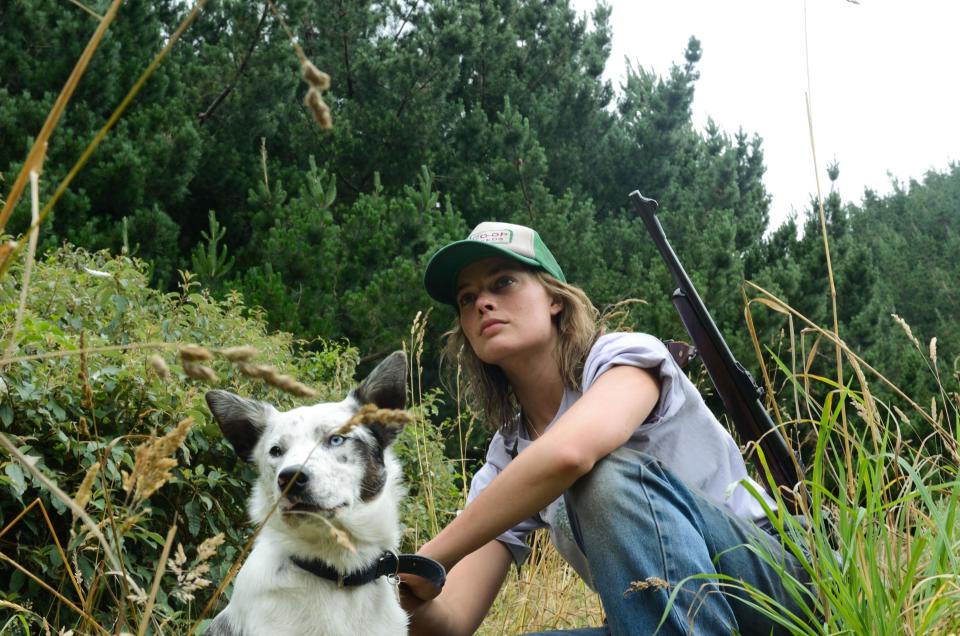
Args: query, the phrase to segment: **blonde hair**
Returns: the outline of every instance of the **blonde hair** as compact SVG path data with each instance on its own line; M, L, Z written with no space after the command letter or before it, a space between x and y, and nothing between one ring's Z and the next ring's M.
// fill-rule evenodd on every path
M479 414L489 428L506 430L515 425L520 408L514 393L501 367L483 362L475 354L462 329L458 315L451 329L445 333L444 360L455 370L459 365L461 372L460 389L472 409ZM562 282L550 275L538 270L529 271L543 285L549 295L563 300L563 309L552 319L558 331L557 347L554 353L564 387L579 391L585 360L599 333L599 313L585 293L578 287Z

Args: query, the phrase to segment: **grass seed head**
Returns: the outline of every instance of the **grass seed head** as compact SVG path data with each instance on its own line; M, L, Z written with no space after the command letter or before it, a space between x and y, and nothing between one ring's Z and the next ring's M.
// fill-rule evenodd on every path
M302 62L302 73L304 79L310 87L322 91L328 90L330 86L330 76L326 73L318 69L311 61L304 59Z
M85 508L91 497L93 484L96 476L100 468L100 462L95 462L88 470L74 498L75 502L80 508Z
M165 361L161 356L155 354L148 357L148 362L150 366L159 378L164 379L170 377L170 371Z
M194 600L194 592L211 585L211 581L203 577L209 572L211 566L208 560L216 555L218 547L223 544L225 538L223 532L204 540L197 549L197 554L190 568L186 569L187 557L182 544L178 544L175 557L168 559L168 569L177 577L177 588L172 595L185 603Z
M236 366L244 376L261 379L266 383L287 393L298 397L311 398L318 396L318 392L288 375L280 373L275 367L268 365L261 365L244 362L240 362Z
M193 424L193 419L188 417L180 422L173 430L161 437L155 437L136 448L135 455L135 463L132 473L124 475L123 486L126 492L133 493L134 501L145 500L163 485L172 478L171 469L177 465L177 461L173 457L176 451L183 442Z
M203 541L197 549L197 561L200 562L206 561L216 555L218 549L225 541L225 537L224 533L219 533Z
M415 420L414 416L406 410L398 409L381 409L373 404L365 404L344 424L337 430L336 434L342 435L352 430L355 426L376 423L386 426L398 428Z
M332 127L332 119L329 107L323 100L321 94L317 89L312 87L308 91L305 97L305 104L315 120L324 130L330 130Z
M897 314L890 314L896 323L900 326L910 339L916 347L917 349L921 349L919 342L912 332L911 328L907 322Z
M266 383L279 389L289 394L299 397L316 397L317 392L309 387L297 381L291 376L279 373L274 369L270 368L265 370L261 377Z
M248 345L244 345L242 346L232 347L220 350L219 353L225 358L233 362L244 362L256 356L259 352L255 347Z
M243 375L252 378L259 378L263 377L265 373L269 373L275 371L273 367L266 365L260 365L244 362L239 362L237 367Z
M206 348L196 345L183 345L178 351L182 362L198 362L213 360L213 354Z
M900 409L895 405L891 406L903 424L910 424L910 420L908 416Z
M191 378L214 384L219 383L219 378L212 368L207 366L191 362L184 362L182 366L185 373Z
M624 593L624 597L634 593L649 589L670 589L670 584L662 578L650 576L643 580L632 581L629 587Z

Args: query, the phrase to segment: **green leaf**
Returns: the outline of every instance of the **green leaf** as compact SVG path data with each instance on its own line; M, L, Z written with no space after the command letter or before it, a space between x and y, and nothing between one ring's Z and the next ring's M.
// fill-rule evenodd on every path
M201 514L196 500L192 500L184 506L184 512L188 522L189 533L194 536L198 536L201 524Z
M112 295L111 299L114 305L118 312L122 313L126 311L129 306L129 300L125 296L119 295Z
M22 498L27 486L26 485L25 475L22 468L19 464L10 461L4 468L4 473L10 478L15 494L18 499Z
M15 570L11 576L9 586L8 592L15 593L19 591L22 587L26 580L26 576L19 570Z

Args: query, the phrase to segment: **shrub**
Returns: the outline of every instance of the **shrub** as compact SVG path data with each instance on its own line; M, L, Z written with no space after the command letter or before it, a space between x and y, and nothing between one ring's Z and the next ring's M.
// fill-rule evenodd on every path
M8 454L0 462L0 551L18 565L6 562L0 575L0 599L31 609L18 620L48 621L55 627L94 631L94 622L109 630L130 631L141 619L156 570L164 569L151 619L175 631L186 630L199 616L216 583L225 579L253 530L246 521L245 504L253 472L225 442L202 401L208 386L189 365L178 362L177 348L196 342L215 355L205 363L217 375L218 386L286 408L303 401L245 376L221 353L223 348L248 345L260 352L255 360L266 362L312 386L322 399L340 399L352 385L359 354L349 343L319 340L303 344L284 333L268 331L261 311L246 306L237 292L218 302L199 287L190 274L182 271L179 292L163 293L148 287L147 265L133 258L64 247L35 265L27 308L8 363L0 369L0 422L9 440L96 521L121 563L125 578L116 575L103 546L60 499ZM421 417L401 438L398 448L414 490L421 488L420 474L449 475L438 433ZM18 271L0 281L0 326L9 342L19 297ZM16 517L36 499L50 514L50 529L36 505L17 521ZM412 526L423 525L413 504L407 510ZM85 610L88 620L68 608L64 599ZM415 466L417 461L438 462L434 467ZM164 537L174 524L176 532L169 541ZM441 492L452 492L450 476Z

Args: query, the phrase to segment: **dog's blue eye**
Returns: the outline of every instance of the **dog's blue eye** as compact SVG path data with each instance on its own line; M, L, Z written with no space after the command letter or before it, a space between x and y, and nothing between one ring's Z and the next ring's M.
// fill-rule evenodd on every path
M274 444L269 450L269 455L276 458L282 456L284 451L280 446Z
M337 435L332 435L328 440L329 445L334 447L342 445L346 440L345 436Z

